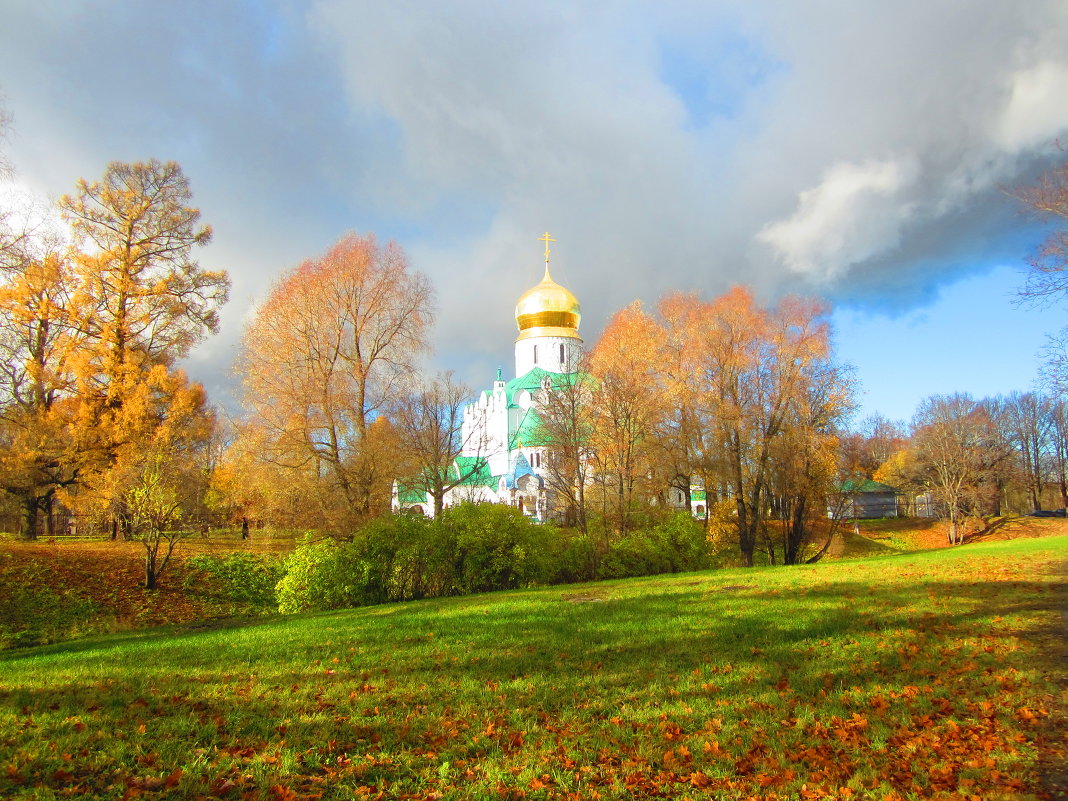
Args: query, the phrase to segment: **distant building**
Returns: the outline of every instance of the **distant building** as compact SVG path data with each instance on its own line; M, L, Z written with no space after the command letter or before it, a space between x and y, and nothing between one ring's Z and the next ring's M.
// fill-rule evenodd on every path
M844 519L849 518L869 519L899 516L898 507L898 491L891 486L871 480L854 481L850 480L843 483L832 497L828 511L828 517Z

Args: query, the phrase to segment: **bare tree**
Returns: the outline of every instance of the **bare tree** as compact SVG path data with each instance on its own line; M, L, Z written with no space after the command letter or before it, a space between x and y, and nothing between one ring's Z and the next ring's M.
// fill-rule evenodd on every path
M949 522L948 539L951 544L963 543L964 533L961 524L963 517L981 512L984 504L984 494L998 486L996 471L1009 459L1010 452L997 429L988 404L975 400L966 393L944 396L932 396L922 402L913 419L913 439L916 462L927 486L942 504Z
M1043 175L1035 184L1011 190L1010 194L1018 200L1043 221L1053 222L1055 226L1030 260L1031 270L1026 283L1019 293L1023 298L1037 300L1052 300L1062 298L1068 291L1068 160Z
M587 531L586 489L590 479L593 431L592 408L594 393L593 381L582 366L579 371L562 377L553 388L543 394L542 401L537 408L538 423L534 431L534 444L546 445L545 481L555 500L554 506L564 508L565 523L576 527L583 532Z
M1005 434L1016 450L1033 511L1042 510L1042 491L1047 465L1047 459L1052 449L1052 437L1054 426L1052 403L1048 398L1033 392L1012 392L1001 404L1000 422L1005 426Z
M488 464L485 451L485 442L463 440L464 408L471 395L471 389L466 384L454 382L452 372L448 371L421 385L397 404L391 417L397 430L402 451L416 470L402 481L408 489L422 490L433 499L435 518L442 513L446 494L451 490L483 477ZM472 430L471 437L480 437L481 430Z

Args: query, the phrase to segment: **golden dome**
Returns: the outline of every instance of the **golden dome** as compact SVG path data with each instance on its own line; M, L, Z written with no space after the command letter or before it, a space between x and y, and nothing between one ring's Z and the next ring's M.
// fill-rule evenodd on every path
M521 295L516 305L515 316L520 333L519 340L532 336L565 336L577 338L581 315L579 301L570 291L553 281L546 263L545 274L541 282Z

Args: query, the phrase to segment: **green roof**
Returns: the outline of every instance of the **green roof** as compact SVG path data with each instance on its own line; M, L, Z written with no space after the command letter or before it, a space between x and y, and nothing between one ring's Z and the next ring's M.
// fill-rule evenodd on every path
M409 488L402 485L398 489L398 499L400 504L404 506L415 504L424 504L428 501L425 491L417 488Z
M551 444L549 440L543 436L540 430L541 418L532 407L526 413L521 420L515 436L515 447L539 447Z
M460 486L476 486L497 487L498 480L491 475L488 462L485 458L459 456L454 461L451 471L452 477L467 476L460 482Z
M527 373L508 382L505 386L506 393L509 405L514 405L514 396L522 389L532 393L542 388L544 380L547 376L553 389L558 389L569 384L579 374L575 373L558 373L547 371L541 368L535 367Z
M897 493L896 488L890 486L873 480L846 480L840 486L839 491L843 493Z

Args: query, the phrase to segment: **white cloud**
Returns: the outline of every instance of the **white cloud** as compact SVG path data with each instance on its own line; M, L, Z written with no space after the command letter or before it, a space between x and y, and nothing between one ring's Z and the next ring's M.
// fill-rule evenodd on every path
M895 246L900 240L901 231L912 212L912 204L901 200L901 190L911 184L915 170L913 166L899 161L875 161L862 164L841 163L832 166L818 185L800 192L797 211L787 219L768 224L757 234L757 239L770 245L788 269L822 280L838 277L852 265Z
M1048 145L1068 128L1068 62L1047 60L1016 72L1011 78L1011 96L997 127L997 140L1002 147L1010 151L1016 151L1036 146Z

